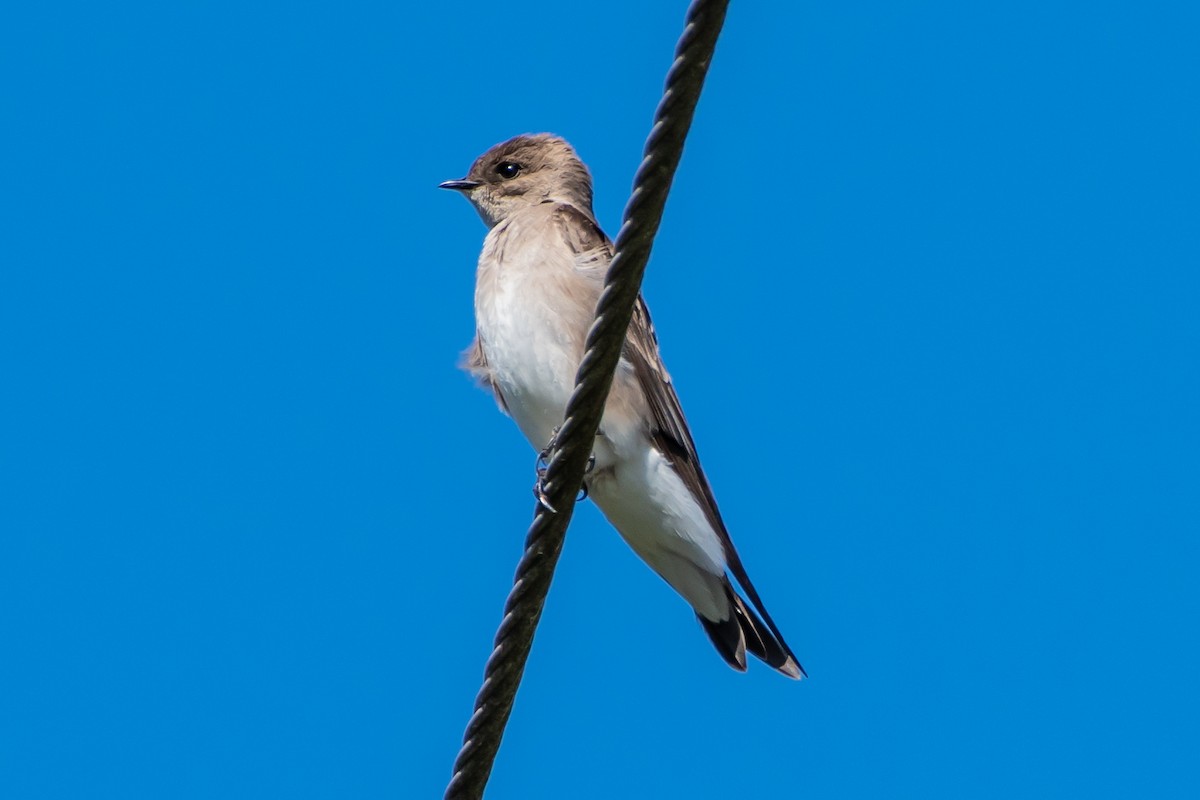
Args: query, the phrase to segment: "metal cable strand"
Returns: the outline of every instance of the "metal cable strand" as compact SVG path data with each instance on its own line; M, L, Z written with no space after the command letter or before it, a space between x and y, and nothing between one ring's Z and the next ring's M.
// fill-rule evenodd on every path
M579 492L655 236L730 0L696 0L688 10L686 22L634 183L605 282L576 379L576 385L548 461L544 485L547 498L557 514L539 505L530 528L485 674L444 799L449 800L481 800L510 713Z

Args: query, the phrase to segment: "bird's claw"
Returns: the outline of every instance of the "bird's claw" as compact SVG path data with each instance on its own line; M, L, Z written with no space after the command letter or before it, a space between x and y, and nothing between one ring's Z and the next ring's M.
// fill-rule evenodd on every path
M580 492L575 502L581 502L587 499L589 495L589 490L586 479L581 485ZM594 471L596 459L594 454L590 454L584 472L585 477Z
M552 450L555 446L559 429L557 428L553 431L550 441L543 450L539 452L535 464L536 481L532 491L539 505L552 513L558 513L549 500L545 490L546 486L545 479ZM596 461L595 454L590 454L584 472L585 476L594 471ZM581 486L576 502L580 502L588 498L589 490L585 481Z
M533 492L539 506L543 507L551 513L559 513L550 502L546 493L546 475L551 452L557 439L558 427L553 431L550 441L543 450L539 452L535 464L536 479Z
M539 505L551 513L555 514L559 513L550 502L544 490L544 471L539 474L538 480L533 488L533 493Z
M533 493L539 505L555 515L557 511L549 501L546 491L546 477L548 466L549 448L540 452L535 466L536 480L533 489Z

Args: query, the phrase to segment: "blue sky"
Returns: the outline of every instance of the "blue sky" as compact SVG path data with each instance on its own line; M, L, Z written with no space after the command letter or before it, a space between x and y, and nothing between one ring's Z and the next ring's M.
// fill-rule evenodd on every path
M862 4L734 3L646 277L645 294L716 495L752 576L812 679L798 685L759 667L742 676L726 669L681 601L631 554L591 505L577 512L488 797L1183 797L1197 794L1200 481L1200 188L1198 12L1187 3ZM596 176L598 218L614 234L684 15L685 3L120 3L101 6L64 2L10 8L0 29L0 407L0 793L12 798L439 797L448 777L531 514L531 448L454 364L471 337L473 266L485 229L463 199L436 190L490 145L519 132L553 130L573 142Z

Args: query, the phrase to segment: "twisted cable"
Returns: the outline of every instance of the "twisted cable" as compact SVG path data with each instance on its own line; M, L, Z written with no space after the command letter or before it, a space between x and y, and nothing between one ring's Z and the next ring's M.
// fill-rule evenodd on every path
M644 151L615 244L615 253L610 265L563 422L552 445L544 480L544 492L555 513L538 504L485 672L444 799L448 800L481 800L514 701L583 479L652 247L728 5L728 0L696 0L688 10L686 21Z

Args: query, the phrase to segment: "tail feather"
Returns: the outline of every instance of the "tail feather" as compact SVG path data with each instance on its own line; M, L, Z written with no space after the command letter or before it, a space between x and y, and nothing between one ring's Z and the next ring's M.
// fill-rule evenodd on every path
M745 672L747 668L746 652L747 644L743 629L735 614L722 621L711 621L697 613L697 618L720 655L730 667L740 672Z
M788 677L799 680L806 676L803 669L774 633L742 599L734 590L727 578L725 589L731 612L727 619L719 621L709 620L697 613L699 621L721 656L731 667L739 671L744 671L748 668L745 655L747 651Z

